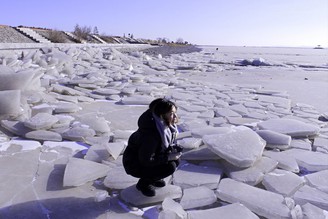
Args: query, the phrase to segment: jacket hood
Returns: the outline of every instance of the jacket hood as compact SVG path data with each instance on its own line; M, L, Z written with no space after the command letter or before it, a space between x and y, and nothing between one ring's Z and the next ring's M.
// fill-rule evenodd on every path
M152 113L150 109L148 109L139 117L138 121L138 125L139 129L144 130L153 129L157 130L155 121L153 117Z

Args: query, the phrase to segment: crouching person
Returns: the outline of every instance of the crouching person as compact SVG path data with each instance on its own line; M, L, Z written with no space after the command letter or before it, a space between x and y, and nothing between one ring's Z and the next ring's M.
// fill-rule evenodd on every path
M177 106L171 101L163 98L159 98L151 102L148 110L143 113L139 118L138 123L138 130L131 135L123 155L123 163L126 173L138 178L140 178L136 186L145 196L156 196L155 187L165 187L165 182L163 179L174 173L179 163L179 159L181 155L181 151L176 149L173 146L175 143L178 132L176 124L178 119L177 116Z

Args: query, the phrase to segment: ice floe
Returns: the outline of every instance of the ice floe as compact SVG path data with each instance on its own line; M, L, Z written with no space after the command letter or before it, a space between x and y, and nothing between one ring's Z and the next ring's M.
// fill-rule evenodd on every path
M0 165L1 192L0 203L0 215L17 217L17 209L27 216L66 217L61 207L64 201L70 216L79 211L81 216L104 218L214 218L259 218L327 218L327 203L328 137L327 112L321 112L309 104L296 102L288 92L251 81L255 84L237 84L236 79L245 77L251 72L263 71L265 76L267 68L279 67L283 72L285 68L303 69L300 64L275 63L263 58L246 58L236 61L228 61L206 51L197 53L175 55L164 57L147 55L140 51L123 53L114 48L83 45L79 47L57 46L25 51L12 50L10 56L0 52ZM150 198L142 195L135 185L138 179L126 174L122 165L122 155L129 137L137 128L138 117L147 109L150 102L157 97L165 97L174 101L178 105L179 122L178 127L180 132L178 142L184 149L180 165L173 175L165 179L167 186L156 190L157 196ZM230 76L233 80L227 83Z

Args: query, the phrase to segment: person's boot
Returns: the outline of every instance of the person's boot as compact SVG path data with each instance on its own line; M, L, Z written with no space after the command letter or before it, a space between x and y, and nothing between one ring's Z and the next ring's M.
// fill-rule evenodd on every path
M142 194L149 197L152 197L156 195L155 189L152 184L151 186L151 181L143 179L140 179L136 185L136 188L140 191L141 191Z
M164 187L166 184L164 180L162 179L158 180L157 180L151 183L153 186L158 187Z

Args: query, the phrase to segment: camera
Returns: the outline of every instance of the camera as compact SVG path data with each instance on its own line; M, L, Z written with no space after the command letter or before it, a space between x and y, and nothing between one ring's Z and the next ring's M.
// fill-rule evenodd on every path
M183 151L183 147L180 147L182 146L175 144L177 145L173 145L173 147L172 145L173 151L178 153Z
M183 151L183 147L179 146L181 145L173 144L175 145L172 145L168 147L166 152L169 153L179 153Z

